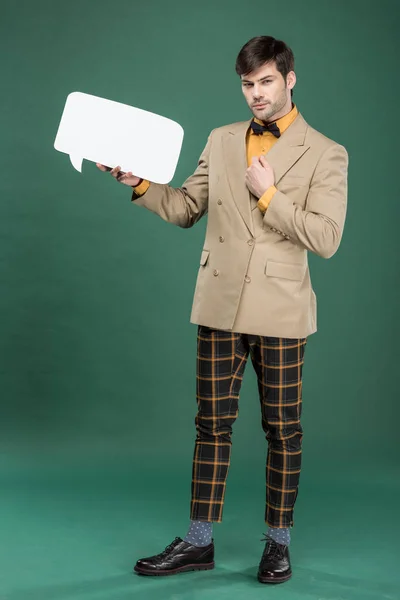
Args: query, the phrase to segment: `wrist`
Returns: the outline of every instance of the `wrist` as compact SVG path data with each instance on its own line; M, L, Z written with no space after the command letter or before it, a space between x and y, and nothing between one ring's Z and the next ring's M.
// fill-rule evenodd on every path
M263 188L260 189L260 192L258 197L259 199L263 197L271 188L274 188L274 183L271 183L271 184L265 187L264 185Z

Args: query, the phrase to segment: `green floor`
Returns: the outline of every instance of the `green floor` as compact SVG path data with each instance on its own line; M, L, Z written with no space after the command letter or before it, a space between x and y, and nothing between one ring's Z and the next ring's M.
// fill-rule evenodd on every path
M390 600L400 598L399 506L400 490L398 473L393 468L372 477L368 469L321 474L310 465L303 472L291 548L294 575L290 581L277 586L260 585L256 579L257 567L262 551L263 482L255 478L248 465L237 465L231 469L223 523L215 527L216 567L213 571L189 573L166 578L146 578L132 574L131 569L137 558L161 551L176 536L186 533L188 492L184 471L189 463L167 474L156 467L124 461L99 465L96 461L73 465L48 463L10 466L4 458L0 473L1 493L0 600L92 600L96 599L125 600L136 598L141 600L238 599L277 598L295 600Z

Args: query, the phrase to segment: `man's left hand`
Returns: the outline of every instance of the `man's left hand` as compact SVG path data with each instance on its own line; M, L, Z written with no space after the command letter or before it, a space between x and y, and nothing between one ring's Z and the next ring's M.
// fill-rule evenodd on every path
M273 186L275 182L275 177L272 168L267 161L264 156L260 156L260 158L254 157L250 166L246 171L245 180L247 186L250 191L256 198L260 198L267 191L269 187Z

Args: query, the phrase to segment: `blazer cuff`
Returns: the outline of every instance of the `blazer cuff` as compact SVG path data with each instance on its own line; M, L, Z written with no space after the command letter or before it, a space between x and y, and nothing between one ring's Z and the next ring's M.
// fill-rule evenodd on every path
M271 186L271 187L267 189L265 193L259 199L257 204L262 213L265 213L273 197L278 190L275 186Z
M142 196L148 189L151 183L147 180L143 180L138 186L132 188L133 190L133 196L138 197Z

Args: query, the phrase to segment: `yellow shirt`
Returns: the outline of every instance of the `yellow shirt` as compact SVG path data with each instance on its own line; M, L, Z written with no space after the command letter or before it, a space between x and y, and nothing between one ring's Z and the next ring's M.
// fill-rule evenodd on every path
M278 140L271 132L265 132L261 135L257 135L249 128L246 139L247 157L248 166L250 166L253 157L258 157L267 153ZM292 110L287 114L276 121L282 135L295 119L298 114L297 108L294 104ZM261 211L265 212L272 198L277 190L275 186L271 186L258 201L258 206ZM150 181L144 180L139 185L133 188L136 195L141 196L146 192L150 185ZM262 121L255 119L261 125Z
M253 157L258 157L266 154L279 139L270 132L265 132L261 135L256 135L250 127L246 137L247 157L247 162L250 167ZM282 135L293 122L298 114L298 109L294 104L291 111L279 119L275 121ZM258 202L258 206L261 211L265 212L272 198L278 189L274 186L271 186L261 197ZM264 124L259 119L254 119L258 124ZM268 160L268 155L265 159Z

